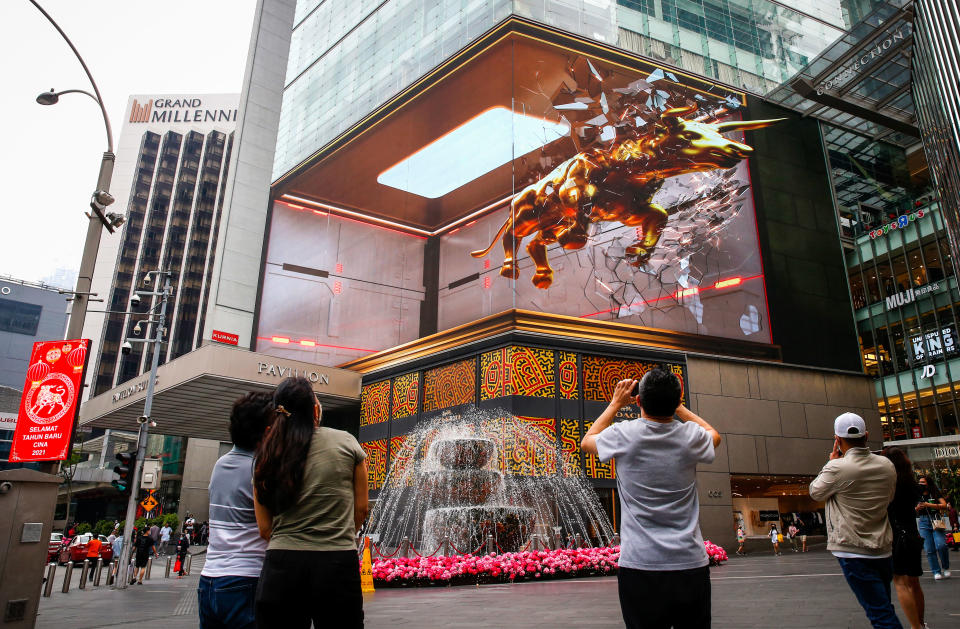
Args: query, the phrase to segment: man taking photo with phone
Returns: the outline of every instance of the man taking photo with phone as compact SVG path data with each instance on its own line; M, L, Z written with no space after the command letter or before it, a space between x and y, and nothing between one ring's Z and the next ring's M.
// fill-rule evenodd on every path
M621 513L621 549L618 578L619 596L626 629L705 628L710 626L711 608L708 560L699 527L699 504L696 480L696 464L713 462L721 435L705 421L682 405L682 387L676 375L654 368L639 381L629 379L618 382L609 405L583 437L582 451L598 456L601 461L615 460ZM639 404L641 411L640 419L612 423L619 410L630 404Z

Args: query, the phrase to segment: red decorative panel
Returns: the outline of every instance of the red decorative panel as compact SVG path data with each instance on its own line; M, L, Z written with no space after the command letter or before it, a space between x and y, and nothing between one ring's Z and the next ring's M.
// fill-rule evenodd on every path
M382 487L386 476L387 468L387 456L388 448L386 439L382 439L361 443L361 446L367 455L368 477L368 486L370 490L377 490Z
M393 379L392 410L392 415L393 419L398 419L417 414L419 402L419 372L415 372L397 377Z
M474 403L475 399L476 376L475 371L475 359L469 359L426 371L424 375L424 393L423 412L443 409L462 404Z
M560 447L567 461L567 467L564 474L569 475L579 476L581 473L580 467L581 463L581 452L580 447L581 437L579 429L579 421L575 419L559 419Z
M578 385L579 381L577 362L577 355L572 352L558 352L558 386L561 398L566 399L579 399Z
M555 396L554 369L555 359L553 350L512 346L481 354L481 400L488 400L513 395L520 395L551 398Z
M361 403L360 426L375 424L385 422L389 416L389 399L390 383L387 379L383 381L363 386L361 392Z
M606 463L601 462L597 456L588 453L584 453L585 468L587 477L597 479L615 479L615 465L612 459ZM584 422L584 430L588 431L594 422Z

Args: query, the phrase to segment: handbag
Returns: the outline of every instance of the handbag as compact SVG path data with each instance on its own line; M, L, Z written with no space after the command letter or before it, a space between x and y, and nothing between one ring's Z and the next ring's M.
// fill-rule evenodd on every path
M936 519L932 519L931 522L933 530L946 531L946 521L941 517Z
M783 541L783 535L779 533L778 532L777 539L778 543L782 543Z

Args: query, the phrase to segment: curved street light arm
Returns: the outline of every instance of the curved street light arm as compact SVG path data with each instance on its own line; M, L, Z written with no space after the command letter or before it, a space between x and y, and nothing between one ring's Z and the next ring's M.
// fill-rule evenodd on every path
M95 95L95 99L100 106L104 121L107 135L108 147L108 152L113 154L113 138L110 124L104 103L97 86L85 62L72 42L56 22L39 4L36 0L29 0L46 18L60 34L70 47L79 61L92 85Z
M84 94L88 96L92 99L99 104L97 97L92 93L88 91L80 89L70 89L56 92L54 93L58 97L66 94L75 93L79 93Z

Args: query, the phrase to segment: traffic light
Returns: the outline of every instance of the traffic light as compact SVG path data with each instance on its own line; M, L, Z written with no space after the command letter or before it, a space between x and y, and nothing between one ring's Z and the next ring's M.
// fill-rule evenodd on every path
M136 458L136 451L118 452L115 456L120 463L113 468L114 473L118 474L118 478L113 480L111 484L122 493L126 493L130 488L132 480L134 465Z

